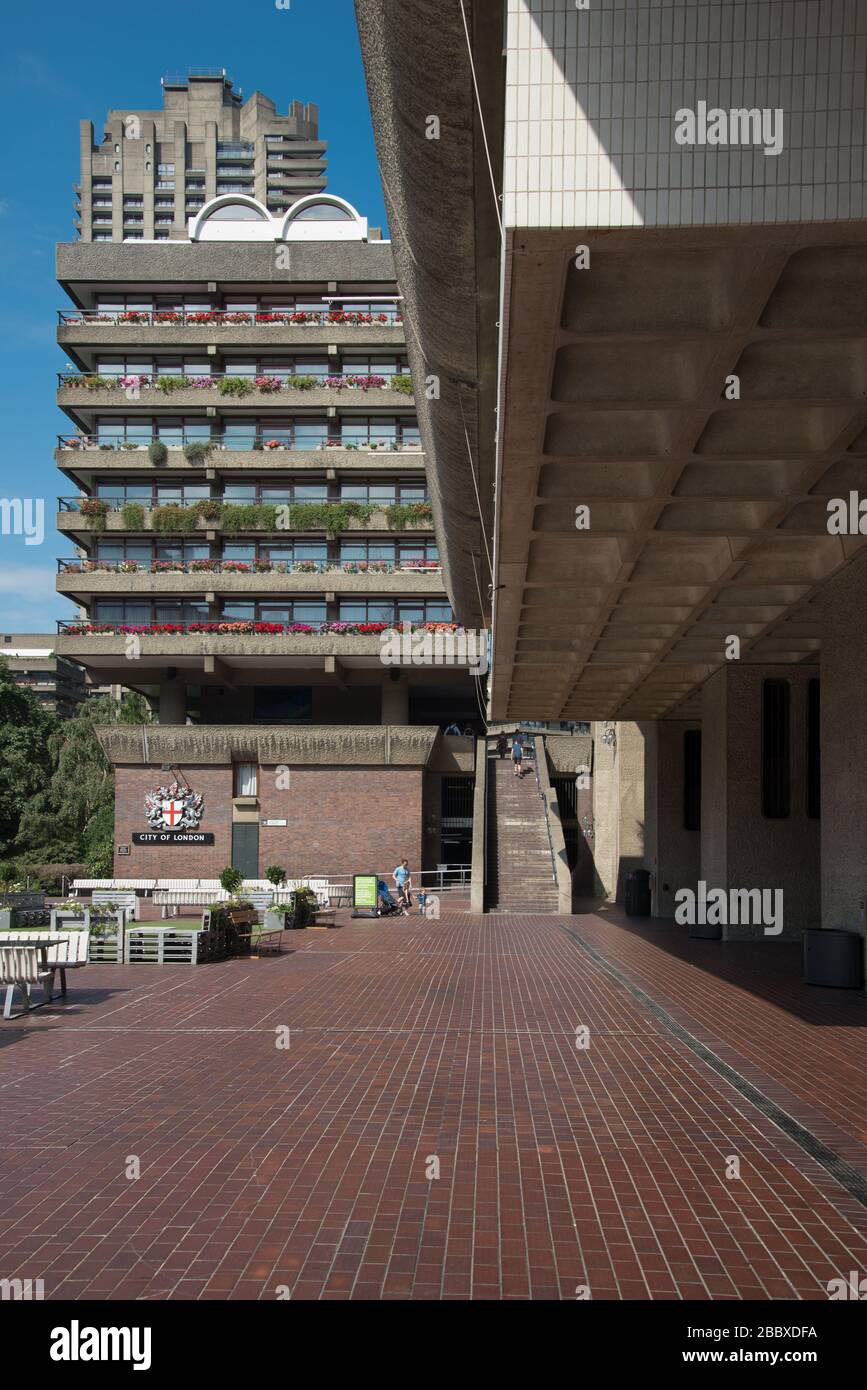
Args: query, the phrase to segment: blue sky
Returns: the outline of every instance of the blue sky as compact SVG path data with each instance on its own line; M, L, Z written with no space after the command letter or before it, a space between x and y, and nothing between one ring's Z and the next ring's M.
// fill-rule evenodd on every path
M53 464L54 437L70 423L54 403L55 375L67 362L56 342L56 311L67 303L54 280L54 244L74 240L72 186L78 182L78 122L90 118L98 142L109 107L161 107L160 76L203 67L224 67L245 96L259 88L285 113L290 100L315 101L320 107L320 136L328 141L328 186L387 231L352 0L291 0L291 9L278 9L272 0L250 0L243 6L224 0L193 4L154 0L145 7L115 6L109 11L46 0L38 6L14 6L6 11L6 111L27 113L6 133L0 198L0 357L4 426L0 467L0 497L45 498L46 535L42 545L27 546L22 537L0 535L0 631L54 631L56 617L73 617L73 605L53 594L57 559L72 549L53 529L57 495L72 489Z

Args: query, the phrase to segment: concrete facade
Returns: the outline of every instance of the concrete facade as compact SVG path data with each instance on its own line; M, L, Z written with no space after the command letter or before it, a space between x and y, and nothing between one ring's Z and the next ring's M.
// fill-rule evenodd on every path
M92 122L80 122L80 182L77 186L76 224L82 241L168 240L185 236L188 217L195 215L210 199L228 192L244 192L261 201L274 216L285 212L298 199L326 188L326 144L318 139L318 107L293 101L286 115L279 114L273 101L256 91L245 102L223 70L195 70L186 75L162 78L163 110L122 108L109 111L101 144L95 144Z

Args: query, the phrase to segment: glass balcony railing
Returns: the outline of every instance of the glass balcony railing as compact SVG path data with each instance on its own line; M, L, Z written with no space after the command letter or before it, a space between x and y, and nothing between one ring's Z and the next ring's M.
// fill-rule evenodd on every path
M131 433L122 429L110 434L106 430L96 434L77 433L57 436L57 448L63 450L78 450L125 451L146 450L153 444L163 443L170 450L198 446L203 458L209 452L256 451L330 452L336 450L393 453L420 453L422 448L419 436L405 432L398 436L373 429L363 434L355 428L352 438L283 427L264 434L252 423L248 434L207 436L195 428L186 429L173 427L159 433Z

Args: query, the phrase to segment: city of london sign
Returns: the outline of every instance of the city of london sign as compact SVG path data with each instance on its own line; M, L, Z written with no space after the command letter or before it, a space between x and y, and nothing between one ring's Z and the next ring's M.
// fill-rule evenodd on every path
M133 834L132 841L136 844L214 844L214 835L198 830L204 809L204 795L176 781L146 794L144 800L145 817L152 830Z

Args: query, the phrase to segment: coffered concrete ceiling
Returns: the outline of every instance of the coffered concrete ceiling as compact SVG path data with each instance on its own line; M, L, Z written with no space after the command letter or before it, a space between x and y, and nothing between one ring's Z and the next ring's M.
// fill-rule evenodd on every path
M822 642L814 597L824 581L865 546L867 537L829 535L827 499L867 493L867 224L835 223L690 229L520 230L510 234L506 260L497 496L492 711L494 718L650 718L692 715L701 683L725 661L726 637L739 636L745 662L815 662ZM726 399L726 378L738 376L740 399ZM589 246L590 267L576 269L575 250ZM589 507L589 530L576 529L577 507Z

